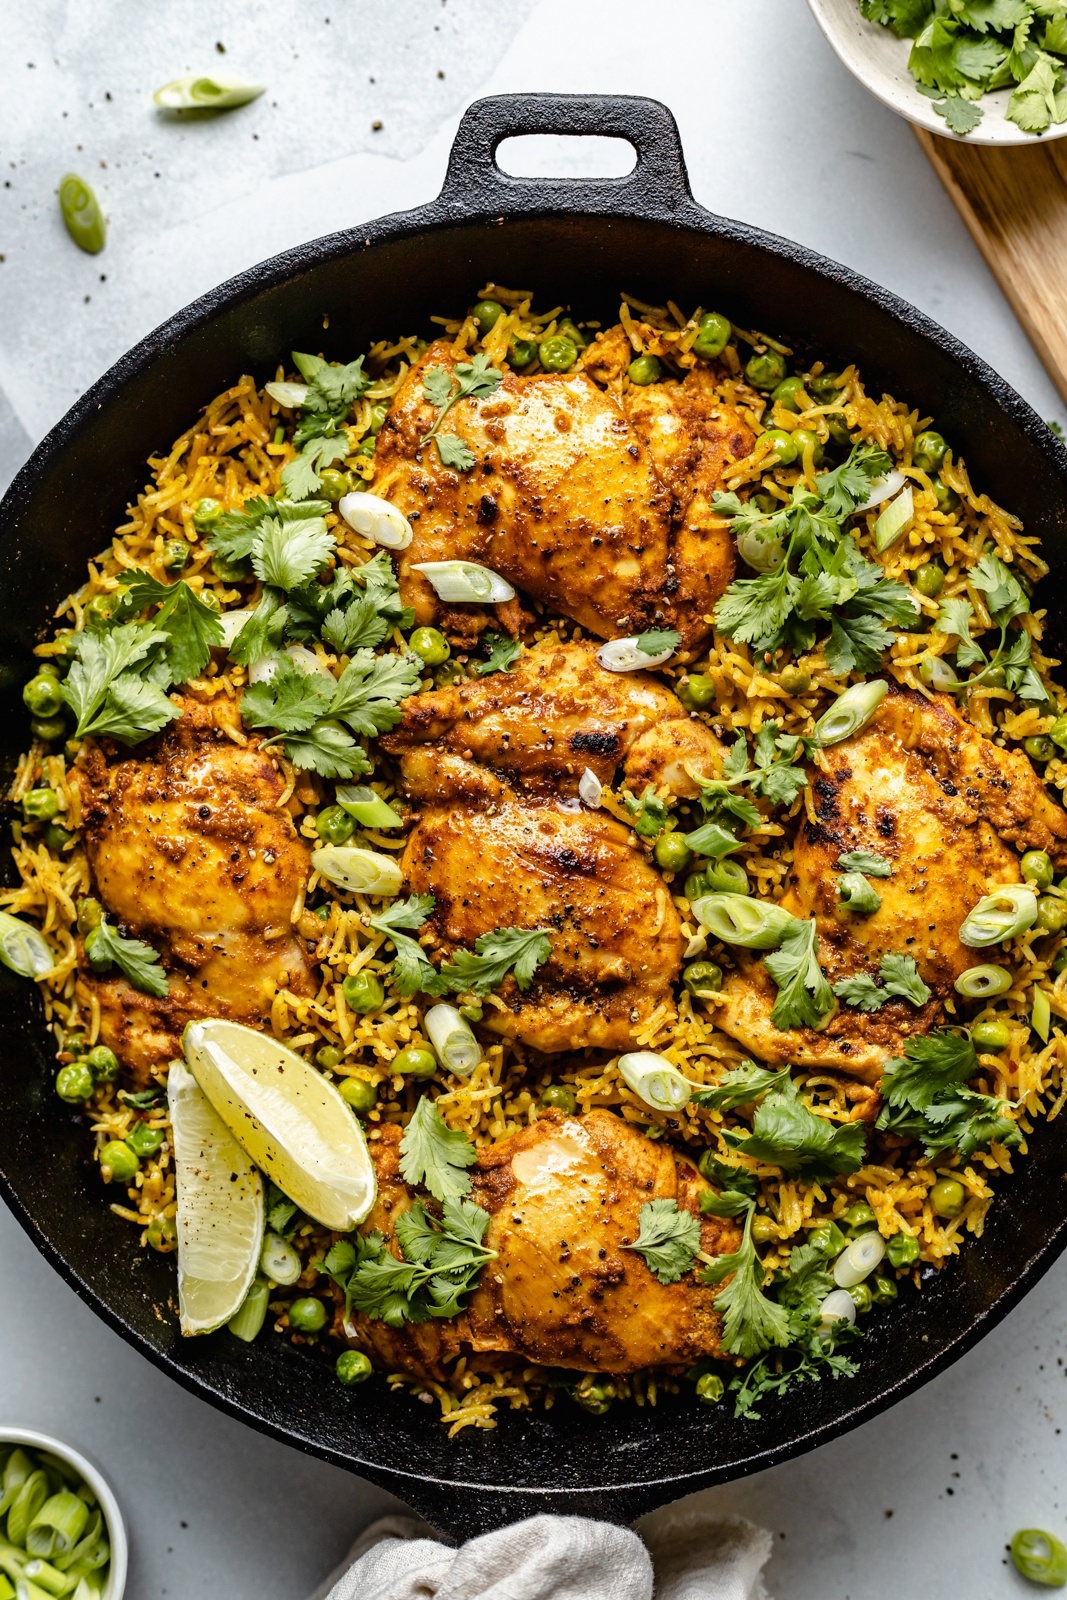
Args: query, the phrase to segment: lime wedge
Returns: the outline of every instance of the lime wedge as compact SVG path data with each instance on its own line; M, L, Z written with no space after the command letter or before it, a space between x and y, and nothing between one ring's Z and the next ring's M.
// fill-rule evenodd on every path
M188 1024L183 1039L187 1062L201 1088L249 1157L311 1218L336 1231L349 1232L368 1215L376 1194L375 1174L361 1126L337 1090L301 1057L263 1032L229 1021L214 1019Z
M177 1203L178 1278L181 1331L186 1335L209 1333L227 1322L242 1303L257 1271L264 1229L264 1193L262 1179L183 1063L175 1060L169 1071L168 1094L174 1148Z

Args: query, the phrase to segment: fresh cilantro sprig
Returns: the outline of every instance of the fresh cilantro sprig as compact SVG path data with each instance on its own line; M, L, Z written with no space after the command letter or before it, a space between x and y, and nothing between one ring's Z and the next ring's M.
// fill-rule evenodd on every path
M419 688L421 664L416 656L376 655L363 648L354 653L339 680L334 683L322 673L306 672L288 657L280 658L273 676L243 690L240 705L242 718L248 727L272 731L280 737L287 756L294 764L330 777L356 777L371 770L365 753L346 730L371 738L393 726L401 719L400 702Z
M423 1186L441 1202L467 1195L471 1186L467 1170L476 1161L476 1149L466 1133L447 1128L437 1104L424 1095L420 1099L400 1142L400 1172L406 1183Z
M789 1066L778 1069L758 1066L750 1060L727 1072L720 1083L711 1088L695 1090L691 1096L691 1102L703 1108L722 1111L730 1110L755 1101L765 1094L781 1087L790 1077Z
M122 937L109 923L106 916L102 916L99 924L86 935L84 943L86 957L96 973L105 973L115 964L133 987L157 998L165 998L169 990L168 979L160 964L160 954L144 941Z
M650 629L638 635L635 640L636 648L643 653L652 656L660 655L667 651L675 651L681 642L681 635L676 629Z
M482 638L489 647L489 654L486 660L476 664L475 669L478 675L487 675L500 671L509 671L522 653L522 642L517 638L487 632Z
M931 997L932 992L922 979L913 958L889 952L882 959L879 971L881 986L867 973L842 979L833 985L833 992L848 1004L865 1012L872 1012L878 1009L890 998L904 998L917 1007L924 1006Z
M380 551L374 558L360 566L336 570L328 584L312 581L290 592L286 600L289 617L288 630L289 637L306 641L321 637L340 653L368 646L368 638L358 639L359 632L373 629L367 609L360 609L349 622L346 612L365 601L386 625L383 638L395 628L406 630L414 620L414 610L403 605L390 559L386 551Z
M433 995L441 995L448 990L447 980L440 976L416 939L410 937L410 931L421 928L433 911L435 902L433 895L417 895L395 903L386 910L370 919L370 926L390 938L396 951L392 972L393 983L401 996L408 997L420 991Z
M799 1027L817 1027L833 1007L833 993L819 965L816 952L816 925L814 920L803 920L791 925L783 936L779 949L765 956L765 966L780 990L770 1016L773 1025L783 1031Z
M993 553L987 552L968 574L968 581L987 596L986 602L992 625L999 630L999 641L989 654L972 638L971 623L975 614L971 601L965 596L950 597L941 603L935 624L937 631L957 638L956 657L957 679L945 686L950 690L968 689L987 681L992 673L1003 671L1005 686L1025 700L1047 702L1049 694L1031 663L1032 639L1025 629L1009 630L1010 621L1030 610L1029 597L1010 569ZM966 678L960 676L966 669L975 665L980 670Z
M59 691L76 716L75 737L110 736L130 746L155 733L181 713L164 691L172 680L168 654L170 635L153 623L124 623L104 631L86 630L73 635L76 657Z
M474 466L475 457L463 440L457 436L439 433L442 422L456 403L463 398L481 399L495 392L501 381L501 372L490 365L488 356L480 351L470 362L457 363L450 374L445 368L436 366L425 372L423 380L423 396L428 403L437 408L437 416L422 440L422 445L435 440L441 465L460 471L467 471Z
M701 1225L698 1217L679 1207L675 1199L661 1198L643 1204L639 1214L639 1234L633 1244L622 1246L641 1254L647 1266L661 1284L666 1285L679 1281L692 1267L701 1245Z
M115 621L136 615L152 606L157 607L150 620L153 627L163 632L167 637L166 660L170 683L182 684L199 675L210 658L211 647L221 644L223 634L219 614L207 606L184 579L169 584L158 581L146 572L136 569L122 574L119 581L123 588L122 596L113 613Z
M441 967L440 976L452 990L462 993L472 991L483 996L497 988L511 971L520 990L525 991L529 988L537 968L551 957L552 945L546 929L529 930L511 927L483 934L475 940L475 953L460 949L454 952L452 960Z
M734 1217L742 1214L753 1202L758 1192L759 1184L758 1175L741 1166L727 1164L715 1157L706 1154L701 1163L701 1169L710 1183L718 1185L718 1193L711 1189L701 1192L700 1205L702 1213L724 1217Z
M745 1222L742 1240L738 1250L714 1259L701 1276L704 1283L714 1285L730 1279L715 1299L714 1305L723 1315L723 1346L732 1354L745 1359L758 1355L772 1346L786 1346L790 1338L788 1314L784 1308L763 1293L765 1273L752 1240L752 1221L755 1206L750 1204Z
M433 1217L421 1203L415 1203L395 1219L395 1238L403 1254L399 1257L390 1251L381 1233L374 1232L354 1244L338 1240L319 1267L345 1290L346 1308L396 1328L437 1318L453 1318L464 1309L463 1298L474 1288L482 1268L498 1253L485 1247L484 1238L490 1219L485 1209L466 1199L449 1198L443 1203L441 1218Z
M741 1155L807 1176L845 1174L858 1170L863 1163L866 1145L865 1129L861 1122L836 1124L812 1111L800 1098L796 1083L788 1076L782 1084L765 1095L754 1114L751 1137L728 1132L722 1136Z
M885 1104L876 1124L879 1129L922 1141L927 1160L954 1148L965 1158L995 1142L1012 1148L1020 1144L1022 1135L1017 1123L1007 1115L1007 1103L965 1087L981 1070L970 1035L947 1028L905 1041L904 1056L886 1063L881 1086Z
M815 746L810 739L781 733L779 723L772 719L762 724L756 738L751 766L746 736L741 730L724 758L721 778L708 778L694 771L689 774L699 787L699 803L707 822L686 835L686 842L696 854L718 858L740 845L729 824L736 823L754 829L764 820L752 800L733 791L745 784L753 794L775 805L791 806L809 781L803 766L796 763L810 760Z
M334 466L349 454L350 442L344 423L355 401L365 392L371 380L363 370L363 357L346 365L332 365L319 357L293 352L294 362L308 383L308 392L301 407L301 417L294 434L294 441L301 453L281 470L281 482L291 501L305 500L322 486L322 470Z
M839 902L843 907L856 914L869 915L878 910L881 904L881 897L861 872L849 872L838 877L837 886Z
M262 558L264 541L269 538L272 546L272 564L284 560L287 542L292 539L297 555L325 534L330 542L320 566L324 563L334 546L333 538L328 533L325 518L331 507L329 502L305 500L299 505L286 498L256 497L245 502L241 510L223 513L213 525L206 543L208 548L230 563L253 562Z

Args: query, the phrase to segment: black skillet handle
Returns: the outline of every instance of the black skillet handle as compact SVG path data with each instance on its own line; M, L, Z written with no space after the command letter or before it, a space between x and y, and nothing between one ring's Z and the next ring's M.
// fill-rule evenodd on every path
M442 209L462 215L550 211L598 213L621 211L658 220L669 219L694 206L677 126L670 109L656 100L633 96L529 94L489 97L474 103L462 117L454 142L439 203ZM633 171L622 177L589 179L518 177L505 173L496 162L497 147L509 137L533 134L616 136L629 142L638 156Z

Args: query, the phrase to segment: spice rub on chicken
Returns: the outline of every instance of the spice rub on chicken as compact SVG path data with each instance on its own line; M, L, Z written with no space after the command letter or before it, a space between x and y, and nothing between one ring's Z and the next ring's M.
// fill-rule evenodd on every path
M627 402L580 370L523 377L507 370L492 396L457 402L448 413L448 431L466 443L476 462L467 472L443 466L436 445L424 442L437 414L422 392L424 379L434 367L451 374L457 363L449 340L432 343L399 388L377 445L375 491L397 505L414 524L414 540L399 560L401 589L420 623L440 622L454 638L471 640L492 620L493 607L443 607L416 564L465 558L492 568L550 611L571 617L600 637L635 634L654 626L677 626L685 649L695 650L711 631L711 608L733 578L735 559L728 524L710 512L710 495L726 462L748 454L753 436L738 415L714 400L711 388L695 382L652 384L631 413ZM517 630L515 601L499 620Z
M678 1282L662 1285L633 1246L639 1234L639 1213L646 1202L665 1198L701 1220L701 1251L712 1257L738 1248L741 1232L735 1221L700 1215L699 1196L708 1186L689 1160L607 1111L593 1111L573 1118L552 1111L533 1125L481 1150L471 1171L473 1199L491 1214L483 1244L493 1253L464 1311L454 1318L405 1323L399 1328L356 1312L346 1321L339 1312L336 1332L367 1350L382 1368L443 1382L450 1363L465 1353L482 1367L515 1358L534 1364L624 1375L646 1368L683 1368L704 1357L722 1357L721 1317L712 1305L719 1289L701 1285L690 1271ZM389 1124L372 1145L378 1180L377 1201L360 1232L379 1232L396 1254L395 1221L417 1199L398 1171L401 1129Z
M816 919L818 958L829 983L859 974L877 977L882 957L890 952L911 957L932 996L922 1007L892 998L869 1014L842 1003L819 1032L808 1028L779 1031L770 1020L777 991L761 960L743 956L725 982L714 1021L765 1062L831 1067L876 1084L885 1060L900 1054L904 1038L936 1027L956 978L983 957L960 942L960 927L972 907L997 886L1020 882L1019 850L1043 848L1059 866L1067 866L1067 814L1052 799L1024 754L996 746L960 717L947 696L930 699L892 684L875 715L860 733L827 749L811 778L817 822L801 825L781 907L798 917ZM887 859L891 875L871 879L881 904L868 915L849 910L839 899L840 855L863 850Z
M231 702L200 703L185 697L181 716L156 738L131 752L106 741L89 741L74 773L80 786L86 846L96 892L111 922L156 947L169 978L169 993L161 1000L133 988L120 976L97 977L86 965L79 980L86 998L100 1005L100 1035L133 1070L142 1073L180 1053L181 1034L187 1020L216 1015L262 1026L269 1017L274 994L283 987L304 995L316 989L305 945L294 935L290 916L310 872L309 854L283 804L285 782L274 758L254 736L232 740L225 728L239 725Z

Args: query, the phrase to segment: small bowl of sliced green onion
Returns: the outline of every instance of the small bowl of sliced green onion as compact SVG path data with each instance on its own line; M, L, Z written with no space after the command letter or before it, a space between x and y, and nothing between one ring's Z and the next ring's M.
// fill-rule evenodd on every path
M35 1431L0 1427L0 1600L122 1600L126 1587L128 1547L124 1523L114 1494L101 1474L85 1457L58 1439Z

